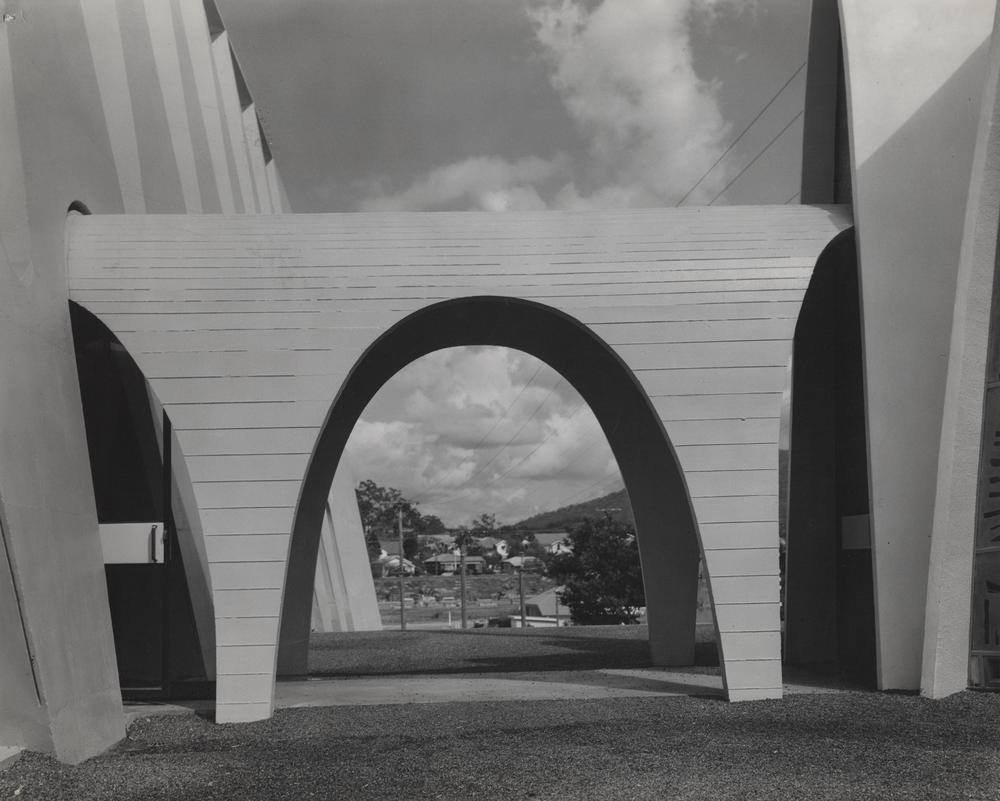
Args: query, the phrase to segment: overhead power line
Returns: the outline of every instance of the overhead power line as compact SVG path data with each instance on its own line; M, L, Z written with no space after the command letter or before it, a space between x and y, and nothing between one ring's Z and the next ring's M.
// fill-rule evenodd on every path
M713 164L685 194L675 205L680 207L694 191L723 160L727 156L750 129L763 115L798 75L807 66L804 61L776 92L768 102L732 142Z
M714 196L708 205L711 205L750 169L770 148L797 120L803 116L805 110L800 110L765 146L734 178L727 183L727 185Z

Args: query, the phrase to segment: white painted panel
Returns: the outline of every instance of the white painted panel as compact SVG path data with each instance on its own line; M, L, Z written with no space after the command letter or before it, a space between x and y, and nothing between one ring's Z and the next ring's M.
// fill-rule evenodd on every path
M201 510L280 508L293 509L299 497L301 481L284 481L280 482L257 480L253 481L233 482L223 481L200 484L198 491L198 500Z
M256 561L283 560L287 557L289 534L259 534L212 536L206 536L206 549L210 563L239 561ZM233 517L234 515L221 512L215 512L219 517Z
M236 510L205 510L201 516L204 528L210 535L220 537L247 536L262 537L270 535L288 536L291 517L285 508L272 508L270 509Z
M217 621L217 641L219 645L268 645L277 641L280 619L276 617L246 618L224 618Z
M219 454L281 453L307 454L312 452L317 433L311 428L268 428L266 429L233 429L209 431L180 431L180 439L184 452L188 456Z
M717 608L720 604L773 603L779 603L779 588L777 576L721 577L711 576L711 583L713 601ZM713 555L710 551L705 557L711 571Z
M695 421L677 421L667 424L671 441L676 446L683 446L705 444L756 444L777 442L779 433L779 420L775 418L765 419Z
M726 660L764 660L780 658L781 636L779 631L771 632L730 632L723 635Z
M737 304L691 306L680 304L670 306L638 304L631 305L624 314L622 309L599 304L579 307L576 317L588 325L642 322L656 323L669 322L691 322L758 319L784 320L793 324L796 319L802 301L790 301L776 302L758 300Z
M243 703L235 702L217 703L215 720L219 723L244 723L267 719L271 716L273 708L272 701L265 702L251 702ZM229 695L238 693L242 695L238 685L231 694L220 682L220 688L218 692ZM250 688L244 688L242 692L248 692Z
M178 403L230 403L242 401L254 403L279 401L335 399L342 375L337 377L319 376L254 376L248 377L230 376L159 379L155 384L157 397L166 405Z
M216 618L279 616L281 591L276 589L261 589L259 590L214 590ZM224 672L221 665L218 667L219 673Z
M248 699L255 699L271 697L273 681L269 673L254 675L233 675L227 676L227 680L220 683L216 699L218 704L238 704L244 702Z
M776 576L778 572L778 549L775 542L775 547L767 548L735 550L737 549L718 550L711 553L711 568L713 577L741 576Z
M767 496L749 496L702 498L693 498L692 502L699 522L709 523L778 521L778 497L773 495Z
M779 698L782 688L782 667L779 659L768 659L739 662L734 663L732 667L727 673L727 683L730 694L730 700L762 700L766 698ZM770 691L768 695L757 695L760 690ZM733 697L733 692L738 693L738 697Z
M776 495L778 490L778 471L773 469L761 469L749 471L735 471L723 470L708 472L691 472L685 475L689 492L693 498L741 495Z
M634 371L659 368L672 370L698 368L710 365L718 369L775 366L786 367L791 351L791 343L786 341L761 341L739 342L728 341L724 342L664 343L625 345L614 346L616 350Z
M130 352L172 355L193 352L212 354L217 351L244 351L249 353L284 350L305 352L319 350L325 352L331 370L351 363L346 357L347 351L357 354L384 332L381 328L375 331L350 329L331 330L319 327L313 328L270 330L264 329L239 329L213 330L210 335L200 331L173 331L153 330L131 333L129 337Z
M334 400L330 399L325 401L283 401L268 403L222 403L171 407L171 418L175 424L175 429L186 430L215 430L266 427L308 426L317 427L321 425Z
M752 523L732 522L701 524L699 526L705 550L714 550L736 548L766 548L775 547L778 536L777 526L773 521Z
M217 668L219 674L236 675L269 674L273 667L275 648L273 644L263 646L223 646L218 649Z
M134 523L99 524L102 551L105 564L126 564L163 563L163 522L138 522Z
M274 480L299 479L304 478L308 455L241 455L239 456L193 456L188 459L189 470L197 493L200 488L200 482L205 481Z
M777 450L775 442L773 445L764 444L746 445L704 445L675 447L680 462L685 471L720 470L777 469Z
M652 403L661 420L668 424L674 421L693 420L773 418L779 416L781 405L781 391L758 393L741 393L717 395L692 395L652 398Z
M660 322L620 322L616 324L603 323L592 326L592 330L608 344L613 345L672 342L711 342L788 341L793 337L795 321L791 319L758 319L740 320L724 319L708 321Z
M788 370L784 365L774 366L721 369L712 368L668 370L654 369L636 371L637 377L650 396L675 395L755 393L760 392L781 392L789 382Z
M752 632L779 632L781 626L779 613L780 605L776 603L721 605L715 608L715 617L719 630L723 632L733 632L737 631Z
M212 572L213 587L218 590L271 589L281 589L284 581L285 565L284 560L271 562L214 563L211 568Z

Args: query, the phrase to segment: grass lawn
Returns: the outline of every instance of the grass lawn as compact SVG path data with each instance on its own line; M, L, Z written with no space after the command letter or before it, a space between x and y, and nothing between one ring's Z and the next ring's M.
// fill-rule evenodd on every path
M646 625L553 628L549 629L489 629L362 632L346 634L312 634L311 641L309 671L311 675L324 676L506 672L584 670L649 666L648 631ZM698 644L698 661L702 664L717 664L714 643Z

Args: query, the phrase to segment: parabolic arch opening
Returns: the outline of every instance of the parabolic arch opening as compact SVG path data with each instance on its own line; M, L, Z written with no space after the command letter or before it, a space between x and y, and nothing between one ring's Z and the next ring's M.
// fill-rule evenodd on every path
M494 296L478 296L440 302L416 311L385 332L358 359L332 405L316 442L302 486L292 531L281 610L278 675L305 675L312 604L312 588L324 510L336 469L354 425L378 389L407 364L431 352L457 346L498 346L521 350L545 362L573 385L597 418L617 461L633 507L646 596L651 658L656 665L690 665L694 659L700 537L685 478L664 426L632 371L608 345L579 321L556 309L532 301Z

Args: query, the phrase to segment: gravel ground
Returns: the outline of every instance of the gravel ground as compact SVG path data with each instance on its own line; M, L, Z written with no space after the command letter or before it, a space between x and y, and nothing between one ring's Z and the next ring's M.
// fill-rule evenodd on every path
M651 666L646 625L571 627L556 629L488 629L366 632L345 634L312 634L308 673L315 676L531 672L537 671L593 670L603 668L634 668ZM699 642L695 660L702 665L718 664L714 642ZM699 640L710 637L710 627L699 627Z
M1000 696L968 692L937 703L910 696L847 692L787 698L783 701L734 704L686 697L519 703L472 703L281 710L270 720L253 724L219 726L193 716L146 719L133 724L126 741L110 752L73 768L36 754L27 754L0 778L0 798L37 799L342 799L361 801L377 799L497 799L591 800L694 799L996 799L1000 794Z

